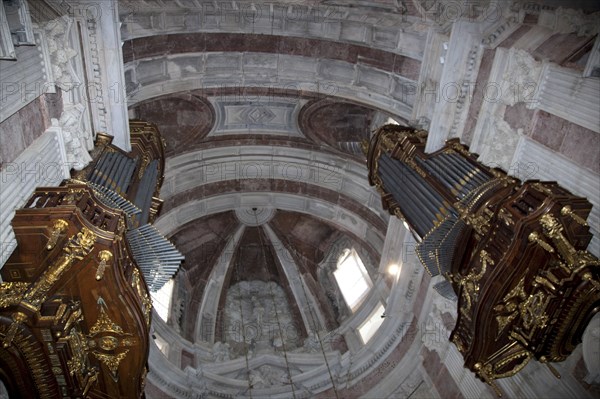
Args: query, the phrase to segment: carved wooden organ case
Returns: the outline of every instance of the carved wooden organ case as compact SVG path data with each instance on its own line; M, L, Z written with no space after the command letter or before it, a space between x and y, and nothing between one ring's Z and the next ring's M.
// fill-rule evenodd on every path
M432 276L441 275L446 278L434 287L441 295L458 299L458 318L450 338L464 357L466 366L499 392L492 380L515 375L532 357L543 363L563 361L581 341L585 327L600 308L599 260L585 250L591 238L586 219L592 207L587 200L573 195L555 183L534 181L520 182L502 171L484 166L457 139L449 140L443 149L431 154L424 153L427 132L394 125L385 125L376 131L369 144L368 153L369 182L381 193L384 207L408 224L418 243L416 251L421 262Z
M110 136L99 134L90 165L73 179L65 180L59 188L38 188L23 208L17 211L12 224L19 245L1 270L3 282L0 286L0 376L12 397L69 398L81 397L100 398L142 398L147 367L151 313L150 286L160 287L173 274L182 258L181 254L149 224L157 215L161 202L157 199L164 168L163 143L156 127L142 122L131 122L132 151L127 153L112 145Z

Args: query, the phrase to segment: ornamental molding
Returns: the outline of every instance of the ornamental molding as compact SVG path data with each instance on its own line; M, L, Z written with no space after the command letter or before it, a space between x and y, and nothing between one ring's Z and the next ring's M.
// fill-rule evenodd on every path
M560 7L553 11L541 10L539 18L538 25L549 28L556 33L563 34L575 33L579 36L591 36L599 33L600 27L598 20L600 17L600 12L596 12L591 14L584 14L582 10L578 10Z
M38 25L45 37L51 64L52 72L54 80L53 83L64 91L69 91L83 83L75 71L73 65L73 60L79 53L72 47L70 37L73 24L73 20L67 16L63 16Z
M59 120L52 118L51 123L53 127L60 128L65 147L68 165L78 171L86 167L92 159L87 149L86 144L91 137L91 133L85 129L84 118L84 114L86 109L84 105L79 104L65 104L65 108L62 113Z
M526 102L533 98L533 94L537 91L542 71L542 63L537 61L527 52L521 49L511 48L508 53L508 61L502 74L501 99L503 104L511 106L521 102Z

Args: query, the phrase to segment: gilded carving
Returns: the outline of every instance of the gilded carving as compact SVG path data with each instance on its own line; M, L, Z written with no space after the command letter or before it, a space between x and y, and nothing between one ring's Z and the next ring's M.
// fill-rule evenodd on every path
M460 353L465 354L465 347L461 339L458 335L454 335L452 341L456 346Z
M143 177L146 167L149 165L150 161L150 157L146 154L145 153L142 157L142 159L140 167L138 174L138 178L140 179Z
M413 158L410 158L405 160L406 164L408 165L416 172L422 177L425 178L427 177L427 173L419 166L416 163Z
M463 300L461 308L461 313L469 319L472 306L477 299L479 291L479 282L486 272L488 265L493 266L494 262L486 250L480 250L480 257L481 267L479 271L472 270L468 275L462 277L458 276L454 276L454 280L462 289L462 298Z
M119 345L119 340L116 338L112 336L103 336L105 337L100 337L98 340L98 346L102 349L106 351L110 351L116 349Z
M19 329L19 325L27 319L27 315L21 312L17 312L12 315L13 321L8 330L4 338L3 343L3 347L6 348L10 346L16 335Z
M553 195L553 192L547 187L541 183L537 182L535 183L533 183L532 186L538 191L550 196L551 195Z
M144 391L146 383L146 379L148 371L147 367L145 365L144 368L142 372L141 379L141 391Z
M90 329L89 336L94 336L101 333L106 333L125 334L122 328L111 320L106 313L102 307L100 307L100 312L98 318L94 324Z
M29 283L23 282L9 282L0 284L0 308L5 308L11 306L17 305L21 301L24 294L29 287Z
M518 315L518 307L521 302L527 298L527 296L524 290L524 282L525 278L523 277L515 287L511 291L506 294L501 303L494 307L494 311L497 313L496 318L498 324L498 328L496 336L497 340L509 323L511 323Z
M141 277L138 270L135 268L133 269L131 285L136 291L141 301L145 319L147 326L151 325L150 324L150 316L152 308L151 300L142 282Z
M113 255L110 251L106 250L103 250L99 252L100 263L98 265L95 277L97 281L101 280L103 277L105 270L107 266L107 263L111 261L113 257Z
M65 231L68 226L68 222L62 219L57 219L54 223L52 231L48 241L46 245L46 250L52 250L56 245L61 233Z
M563 226L552 214L546 214L541 217L540 222L544 230L544 234L552 240L557 250L561 256L566 262L570 270L573 274L589 266L600 266L600 261L587 251L577 251L574 247L563 234Z
M60 341L68 343L71 349L72 357L67 362L70 376L77 376L81 381L85 378L88 361L88 353L89 349L83 335L78 327L73 327L65 337L60 339Z
M395 139L395 137L391 137L397 132L390 131L386 131L381 137L381 141L380 141L382 149L387 152L392 152L396 146L398 141L393 139Z
M526 366L529 361L532 357L532 353L526 350L521 350L517 352L507 356L498 361L493 367L493 372L490 376L495 379L502 378L511 377L515 375ZM510 370L503 373L499 373L498 371L507 365L518 360L523 360L515 366Z
M53 324L56 325L58 324L65 314L66 310L67 310L67 306L65 303L61 303L54 317L53 318Z
M510 227L510 226L514 225L514 221L511 214L507 212L504 208L503 209L502 207L498 213L499 218L505 223L505 225Z
M50 365L43 360L45 357L41 346L34 344L30 341L31 336L17 333L14 337L12 344L19 349L31 371L35 385L39 394L39 399L51 399L56 397L56 393L51 390L46 388L46 381L54 378ZM0 325L0 335L7 335L6 328L4 325Z
M570 217L577 223L583 226L588 226L588 223L582 218L573 212L573 211L570 205L565 205L561 210L561 215Z
M84 379L84 382L83 397L87 397L87 395L93 384L97 381L98 375L99 373L97 369L93 368L88 370Z
M107 352L113 352L121 347L130 346L135 345L135 340L130 338L131 334L125 333L123 329L109 318L101 304L98 318L94 324L90 329L88 336L88 345L94 348L98 348L105 352L95 350L91 353L106 366L111 372L113 376L116 376L120 362L124 359L129 351L129 348L117 353L104 353Z
M96 351L92 352L105 366L109 368L113 376L117 375L118 368L120 363L126 356L129 350L124 350L123 352L116 354L109 354L101 353Z
M550 245L543 240L538 232L531 232L528 237L528 241L531 242L538 244L541 247L546 251L550 253L554 253L554 250L551 245Z
M63 328L63 330L65 333L70 330L71 326L83 319L82 309L81 309L80 305L79 301L75 302L71 305L71 311Z
M462 219L469 225L480 235L485 235L489 230L490 218L486 215L478 215L470 212L468 208L458 202L453 205L458 211Z
M41 304L45 301L47 293L63 274L66 271L71 267L75 260L81 260L91 252L93 248L96 239L96 235L91 231L84 227L82 230L70 239L63 249L65 253L61 258L47 269L42 275L32 286L24 296L23 301L32 306L35 310L39 310Z
M450 148L458 152L464 156L470 158L472 155L463 145L458 142L453 142Z
M483 364L479 362L474 365L475 372L478 376L489 385L491 386L494 391L498 396L502 396L502 393L493 380L494 380L492 368L492 365L490 364L483 365Z
M364 139L360 142L360 146L363 153L366 157L368 155L369 147L369 142L367 139Z
M533 331L536 328L544 328L548 321L548 317L545 311L550 299L541 291L539 291L531 295L523 303L519 304L519 308L523 326L527 330Z

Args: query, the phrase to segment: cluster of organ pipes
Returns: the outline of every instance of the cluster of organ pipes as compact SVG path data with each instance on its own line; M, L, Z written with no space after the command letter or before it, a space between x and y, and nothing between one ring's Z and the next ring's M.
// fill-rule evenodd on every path
M533 357L545 364L564 360L581 340L585 327L600 308L599 260L585 250L592 237L586 221L592 206L586 199L574 195L554 182L520 181L509 176L504 171L485 166L456 139L449 140L442 149L430 154L425 153L427 132L396 125L384 125L375 132L368 145L367 162L370 183L380 192L384 208L407 223L417 242L416 254L430 275L446 277L433 286L442 296L457 301L457 321L450 338L465 358L465 365L501 394L492 381L517 374Z
M77 178L87 183L94 191L98 199L106 205L123 211L127 216L127 230L126 235L134 258L142 271L149 289L154 292L158 291L177 271L184 257L171 242L161 235L151 224L162 203L157 199L164 169L164 144L155 126L141 121L130 121L131 133L132 151L127 153L112 145L110 136L100 135L96 145L99 153L88 167L78 174Z

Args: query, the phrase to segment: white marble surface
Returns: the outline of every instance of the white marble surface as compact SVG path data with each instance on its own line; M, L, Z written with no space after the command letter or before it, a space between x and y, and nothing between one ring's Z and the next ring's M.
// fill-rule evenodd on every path
M252 281L242 281L230 287L227 291L224 312L224 337L231 349L232 357L245 356L253 357L255 353L269 351L276 352L295 349L301 342L297 322L292 315L286 295L281 286L272 281L268 282L254 280Z

